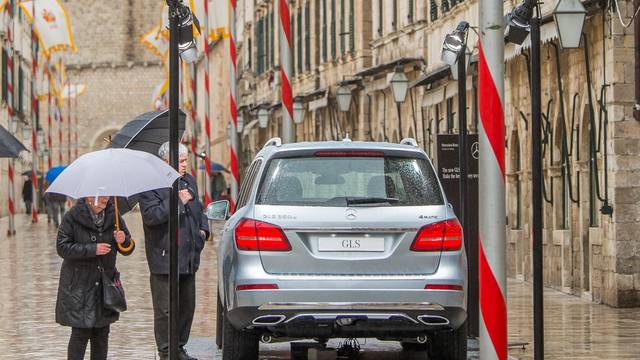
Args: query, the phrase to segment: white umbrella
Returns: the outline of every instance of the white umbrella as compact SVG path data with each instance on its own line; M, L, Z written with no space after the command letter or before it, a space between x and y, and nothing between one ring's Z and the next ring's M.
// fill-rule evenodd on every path
M78 158L61 173L49 187L46 192L63 194L75 199L86 197L101 196L114 196L127 197L147 191L162 188L169 188L181 176L173 168L156 156L145 152L135 150L110 148L105 150L97 151L86 154Z
M77 159L60 174L49 187L46 192L63 194L75 199L93 196L105 196L113 196L116 210L116 229L119 230L117 197L127 197L147 191L162 188L169 188L181 175L165 162L154 155L145 152L127 149L111 148L86 154Z

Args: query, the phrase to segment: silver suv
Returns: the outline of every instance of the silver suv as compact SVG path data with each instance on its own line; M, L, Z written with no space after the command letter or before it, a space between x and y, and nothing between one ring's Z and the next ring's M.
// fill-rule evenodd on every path
M466 359L466 310L467 264L461 227L446 199L429 157L410 138L397 144L350 141L284 144L278 138L268 141L248 169L239 194L236 212L227 221L228 203L219 201L208 206L208 217L213 220L227 220L218 247L218 290L217 345L223 349L223 360L257 360L259 342L316 339L323 344L330 338L375 338L400 342L405 350L429 352L436 359Z

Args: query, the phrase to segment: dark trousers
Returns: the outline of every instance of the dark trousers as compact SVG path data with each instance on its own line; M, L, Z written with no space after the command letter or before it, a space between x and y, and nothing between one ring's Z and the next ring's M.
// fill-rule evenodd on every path
M159 353L167 353L169 350L169 275L164 275L150 274L150 280L154 314L154 329L156 342ZM196 278L195 274L179 276L179 316L178 320L179 338L179 345L182 349L187 343L189 338L195 310L196 288Z
M111 327L107 326L102 328L72 328L71 335L68 346L68 360L83 360L85 355L86 348L89 341L91 342L90 355L90 360L106 360L108 352L108 340L110 328Z

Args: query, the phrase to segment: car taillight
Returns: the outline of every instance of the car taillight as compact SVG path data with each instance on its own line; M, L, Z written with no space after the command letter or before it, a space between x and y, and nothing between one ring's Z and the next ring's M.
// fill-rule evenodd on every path
M411 247L411 251L422 251L427 252L434 251L456 251L461 249L462 245L463 233L460 223L455 219L451 219L427 225L420 229Z
M235 238L236 244L239 250L250 251L291 251L290 244L281 228L275 225L250 219L243 219L238 225L235 230Z
M445 284L429 284L425 286L425 290L442 290L459 291L463 291L464 289L461 285Z
M279 289L278 285L276 284L247 284L245 285L240 285L236 286L236 291L265 290L275 290Z

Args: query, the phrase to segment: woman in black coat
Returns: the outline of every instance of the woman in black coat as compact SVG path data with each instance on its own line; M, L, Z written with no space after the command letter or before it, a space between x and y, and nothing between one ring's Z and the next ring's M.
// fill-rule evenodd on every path
M91 360L107 359L108 347L108 337L110 324L118 320L119 313L104 309L102 303L101 267L111 279L116 271L116 257L118 252L123 255L130 255L136 247L123 220L119 217L120 231L116 231L116 221L114 208L108 197L98 197L97 201L93 198L81 199L66 213L58 230L57 241L57 251L59 256L64 259L61 269L56 308L56 322L62 325L72 327L68 350L68 360L83 359L88 342L91 341Z

